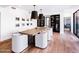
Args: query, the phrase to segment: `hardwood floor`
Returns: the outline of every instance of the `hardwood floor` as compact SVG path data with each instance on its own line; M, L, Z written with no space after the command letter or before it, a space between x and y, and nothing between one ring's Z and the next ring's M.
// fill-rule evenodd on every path
M11 39L7 40L3 42L0 42L0 53L10 53L11 51Z
M79 39L78 39L72 34L68 32L65 32L65 34L61 35L58 33L54 32L53 35L52 39L49 41L48 40L48 44L47 48L43 49L38 48L33 46L34 45L29 45L29 47L24 50L23 53L79 53ZM8 41L0 43L0 53L10 53L11 51L11 40L8 40Z

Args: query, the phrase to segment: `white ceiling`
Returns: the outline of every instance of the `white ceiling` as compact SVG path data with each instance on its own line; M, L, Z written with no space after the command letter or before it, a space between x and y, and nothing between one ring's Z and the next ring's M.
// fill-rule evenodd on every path
M50 13L53 12L51 13L56 12L60 12L67 9L72 9L79 8L79 5L38 5L37 4L36 9L40 14L40 9L43 9L43 11L41 12L46 13ZM28 11L29 12L30 12L35 9L33 7L32 5L0 5L0 7L5 7L3 8L10 6L14 6L14 7L23 9Z

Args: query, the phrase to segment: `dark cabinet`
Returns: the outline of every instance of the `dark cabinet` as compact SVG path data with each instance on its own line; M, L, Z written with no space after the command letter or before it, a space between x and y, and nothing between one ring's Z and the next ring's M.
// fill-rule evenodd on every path
M37 26L40 27L44 27L45 25L45 18L41 19L38 19L37 22Z
M37 26L40 27L40 20L38 18L37 22Z
M50 25L53 29L54 32L60 32L60 15L51 15L50 18Z

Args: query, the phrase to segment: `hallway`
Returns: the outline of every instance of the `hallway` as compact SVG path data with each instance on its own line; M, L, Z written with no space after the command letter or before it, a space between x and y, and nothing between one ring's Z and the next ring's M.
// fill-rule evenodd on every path
M26 49L22 52L26 53L78 53L79 51L79 42L77 38L72 34L68 32L65 32L65 34L60 36L60 34L55 32L54 31L52 39L48 42L48 44L47 48L43 49L37 48L32 45L31 45ZM0 43L0 53L10 53L11 51L11 40L10 40Z

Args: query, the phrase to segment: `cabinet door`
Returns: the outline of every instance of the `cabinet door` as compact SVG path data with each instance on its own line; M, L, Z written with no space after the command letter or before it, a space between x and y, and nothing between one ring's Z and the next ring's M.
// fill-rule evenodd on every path
M44 20L40 20L40 27L44 27L45 24Z
M60 29L60 16L58 15L57 14L55 18L56 22L56 26L55 24L56 28L56 32L57 30L59 33Z
M52 28L55 24L55 20L53 19L55 19L53 15L51 18L51 26Z
M40 20L37 20L37 26L40 27Z

